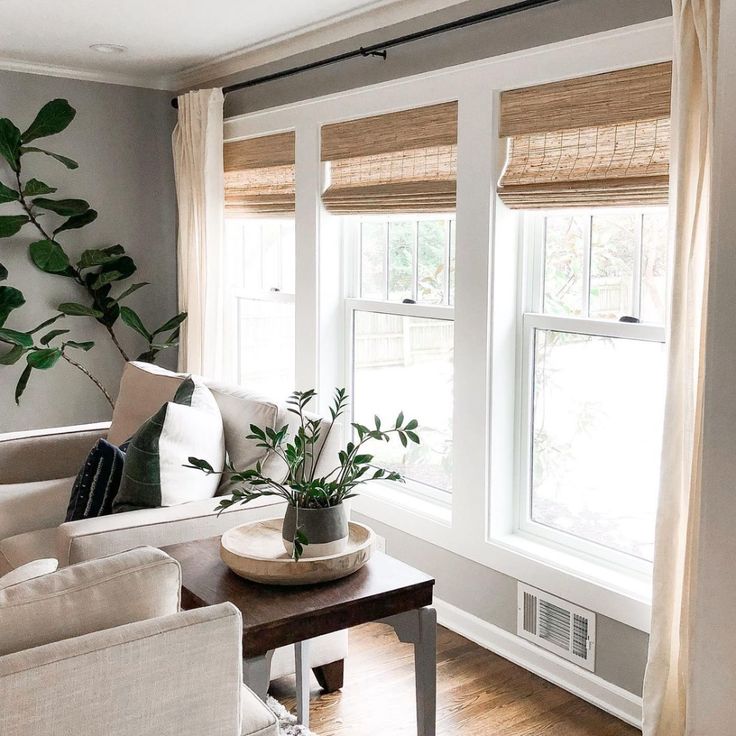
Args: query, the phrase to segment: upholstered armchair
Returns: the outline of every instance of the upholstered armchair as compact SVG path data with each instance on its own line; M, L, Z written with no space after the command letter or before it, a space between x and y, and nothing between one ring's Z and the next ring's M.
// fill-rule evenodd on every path
M179 609L181 578L179 564L160 550L145 547L63 568L56 572L0 589L0 732L5 736L100 736L278 736L277 719L255 695L242 684L242 625L239 611L229 603L180 613Z
M158 547L220 535L229 528L249 521L282 515L284 506L267 497L245 506L232 507L219 515L216 511L217 498L160 508L138 510L69 522L64 521L74 478L97 439L105 437L114 444L122 444L176 392L184 376L147 364L130 362L124 371L111 423L28 432L0 436L0 575L34 559L55 557L62 567L144 545ZM254 441L246 439L251 422L263 426L281 426L294 420L283 406L235 387L205 381L215 396L223 418L226 450L235 467L246 469L264 456ZM323 667L343 660L347 651L347 632L342 632L319 639L311 649L312 665L322 678ZM278 650L272 662L272 679L294 671L293 655L290 650ZM334 447L324 447L321 456L321 463L334 463L337 452ZM218 494L227 493L227 479L223 479ZM329 680L330 690L341 686L339 679ZM276 465L270 468L275 475L284 471ZM331 441L340 441L335 432Z

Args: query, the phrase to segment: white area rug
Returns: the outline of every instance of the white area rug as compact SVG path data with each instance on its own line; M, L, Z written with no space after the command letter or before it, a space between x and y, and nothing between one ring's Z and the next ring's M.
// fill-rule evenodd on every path
M279 721L282 736L318 736L311 731L303 726L297 724L295 716L288 712L286 708L278 701L269 695L267 699L266 703L270 710L275 714Z

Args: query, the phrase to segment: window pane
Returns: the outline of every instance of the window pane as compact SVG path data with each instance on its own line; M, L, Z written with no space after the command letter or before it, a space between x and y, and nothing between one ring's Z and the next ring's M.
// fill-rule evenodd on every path
M372 426L374 415L378 415L386 424L392 424L401 410L407 418L416 418L419 423L420 445L410 444L405 450L398 441L371 444L369 451L376 456L376 464L401 472L408 478L445 490L451 490L452 466L453 367L453 342L454 326L451 321L356 311L354 315L354 367L353 410L355 421Z
M266 301L243 298L238 298L238 334L239 350L238 373L239 383L249 390L271 397L286 398L294 388L294 325L294 302Z
M417 301L425 303L440 304L447 303L449 244L449 222L445 220L423 220L418 222L418 296Z
M289 222L281 223L280 229L281 247L281 291L290 294L295 294L295 222Z
M641 224L640 215L626 213L610 215L595 215L592 220L590 306L590 316L599 319L618 319L624 315L635 316L633 285L634 266Z
M414 263L416 239L416 222L411 221L407 222L390 222L389 230L389 301L400 301L414 298L413 290L414 280Z
M644 214L643 229L641 300L641 321L663 324L665 320L666 308L666 281L668 230L668 213L666 209L650 211Z
M636 340L579 335L549 330L536 330L535 353L531 520L574 535L648 560L652 559L663 413L665 353L664 344Z
M456 223L454 219L449 221L450 235L450 258L449 281L449 298L448 303L452 305L455 301L455 261L456 247L455 243L456 237Z
M382 300L387 298L387 274L386 270L387 262L387 252L388 224L384 222L362 222L361 227L361 286L360 293L363 298L370 299L378 299Z
M588 218L583 216L568 216L554 215L545 218L545 255L543 309L544 313L574 316L583 314L584 300L583 270L584 262L584 234L589 222Z

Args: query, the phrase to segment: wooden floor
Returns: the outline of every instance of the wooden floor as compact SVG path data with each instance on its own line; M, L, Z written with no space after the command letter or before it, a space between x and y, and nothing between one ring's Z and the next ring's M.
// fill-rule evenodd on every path
M438 721L437 736L637 736L640 732L578 698L440 626L438 634ZM320 736L407 736L415 734L413 658L411 645L400 644L388 627L370 623L350 632L350 653L346 663L345 688L340 692L322 696L313 681L311 709L311 728ZM274 682L270 692L290 709L294 708L294 677Z

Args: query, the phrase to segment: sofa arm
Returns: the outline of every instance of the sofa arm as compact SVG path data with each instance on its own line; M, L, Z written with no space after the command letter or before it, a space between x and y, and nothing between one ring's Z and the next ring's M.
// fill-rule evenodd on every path
M283 503L266 496L245 506L233 507L220 514L215 510L220 498L216 497L174 506L151 509L143 509L65 523L57 528L57 556L61 566L100 557L144 545L159 547L221 535L230 528L251 521L283 515Z
M8 485L0 485L0 541L9 537L35 530L53 528L64 522L73 484L75 478L62 478L62 479L25 483L16 483Z
M5 736L57 736L62 733L80 736L200 736L204 734L240 734L242 665L241 660L242 623L239 611L230 602L219 605L129 624L49 644L0 657L0 732Z
M47 429L0 434L0 484L12 484L62 478L76 475L82 466L91 448L98 439L106 436L110 422Z

